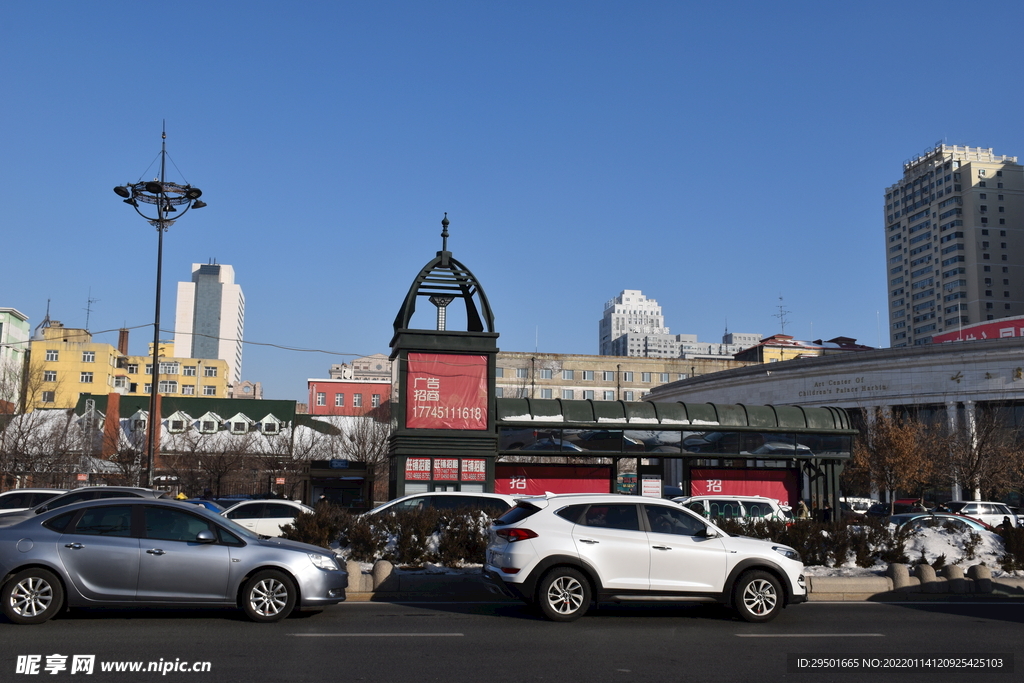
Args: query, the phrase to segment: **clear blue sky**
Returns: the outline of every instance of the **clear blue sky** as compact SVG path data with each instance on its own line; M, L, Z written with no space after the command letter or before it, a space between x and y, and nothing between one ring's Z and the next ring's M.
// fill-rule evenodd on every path
M84 327L91 292L93 332L134 326L131 353L143 354L152 333L157 233L114 195L113 186L154 176L162 121L166 120L172 179L200 186L209 207L186 215L165 237L163 327L173 327L175 282L188 279L192 262L232 264L246 297L246 341L333 352L304 353L246 344L243 376L264 383L266 398L306 400L306 378L327 376L328 365L388 349L392 321L413 278L440 247L439 221L446 210L451 221L450 250L480 278L494 308L501 350L595 354L603 304L623 289L639 289L662 304L670 330L717 342L724 330L777 334L779 297L788 311L786 332L805 339L847 336L887 346L882 191L901 177L902 162L940 142L981 146L1024 158L1020 49L1024 2L902 2L588 2L57 2L0 4L0 191L4 195L1 305L20 309L37 325L51 299L51 316L69 326ZM116 331L96 338L116 344Z

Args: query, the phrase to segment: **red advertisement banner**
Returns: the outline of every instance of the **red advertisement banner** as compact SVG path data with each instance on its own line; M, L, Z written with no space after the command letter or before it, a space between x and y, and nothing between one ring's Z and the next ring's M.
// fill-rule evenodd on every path
M496 465L495 492L516 495L542 495L546 492L557 493L611 493L610 466L590 466L564 467L521 465Z
M405 480L430 480L431 476L431 458L410 458L406 459L406 465Z
M406 411L406 427L411 428L472 430L487 430L488 397L487 356L478 355L436 354L410 353L408 357Z
M459 477L459 460L456 458L434 458L433 463L433 479L439 481L457 481Z
M760 469L738 470L716 469L691 469L691 495L758 495L776 499L781 503L787 505L795 504L798 497L797 474L795 470L772 470Z
M461 481L483 482L486 481L486 460L482 458L467 458L461 460Z

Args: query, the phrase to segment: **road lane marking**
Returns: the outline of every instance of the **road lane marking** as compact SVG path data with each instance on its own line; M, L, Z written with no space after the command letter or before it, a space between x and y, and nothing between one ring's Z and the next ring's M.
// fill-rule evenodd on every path
M464 633L294 633L286 635L297 637L464 637Z
M884 634L878 633L836 633L832 634L824 633L816 633L812 634L734 634L738 637L745 638L809 638L832 637L884 637Z

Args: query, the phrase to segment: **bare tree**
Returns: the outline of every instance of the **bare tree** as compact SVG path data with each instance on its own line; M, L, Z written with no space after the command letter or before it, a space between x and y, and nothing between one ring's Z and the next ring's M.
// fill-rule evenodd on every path
M936 463L934 454L940 451L943 440L938 432L916 418L905 414L894 415L879 411L869 423L853 448L853 461L855 466L867 470L874 481L887 490L919 493L933 477Z
M385 403L369 412L366 416L351 422L337 444L342 455L349 460L366 463L368 471L374 482L374 500L385 500L388 494L389 450L389 439L392 431L391 424L391 403Z
M957 429L948 431L945 436L946 472L951 484L961 486L971 491L974 500L983 499L982 490L987 491L994 495L1002 493L1013 487L1013 474L1022 453L1016 434L1001 418L997 409L982 410L979 406L976 412L966 414L968 423Z

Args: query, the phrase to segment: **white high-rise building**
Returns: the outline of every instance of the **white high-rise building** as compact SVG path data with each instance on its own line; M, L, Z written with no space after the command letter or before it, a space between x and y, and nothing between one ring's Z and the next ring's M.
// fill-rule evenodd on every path
M1024 314L1024 171L1016 157L997 155L991 149L941 145L903 164L903 179L885 189L885 222L890 346L895 347L930 344L933 336L957 330L965 325Z
M645 335L666 335L671 332L664 325L664 318L659 304L653 299L649 299L638 290L624 290L617 296L606 303L602 319L599 324L600 355L613 355L613 342L622 335L629 333Z
M241 287L234 282L233 266L214 263L207 264L192 264L192 282L178 282L175 324L174 355L181 358L220 359L227 362L230 370L229 382L233 384L241 382L242 364L242 346L244 326L244 297Z

